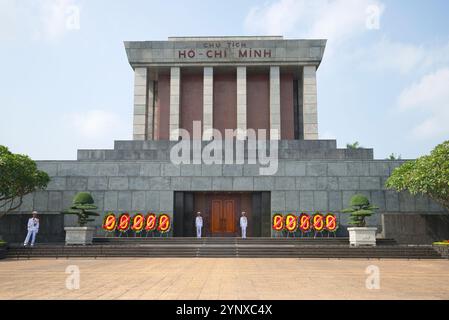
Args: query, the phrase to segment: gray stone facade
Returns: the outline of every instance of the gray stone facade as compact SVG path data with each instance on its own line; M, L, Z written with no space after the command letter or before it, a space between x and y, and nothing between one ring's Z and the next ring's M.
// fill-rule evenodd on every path
M194 64L213 65L221 63L264 65L279 65L297 63L315 65L319 65L322 59L327 41L323 40L285 40L281 37L179 37L177 38L170 38L166 41L125 41L124 44L129 62L134 66L158 67L165 66L185 66Z
M371 149L348 150L336 148L336 142L332 140L314 141L280 141L280 155L278 171L274 176L259 176L259 165L246 164L240 165L173 165L169 159L170 148L175 142L163 141L116 141L114 150L80 150L78 161L38 161L39 168L48 172L52 179L46 191L41 191L26 197L24 204L15 214L25 214L34 209L45 215L58 215L60 211L69 206L74 195L81 190L91 192L102 215L92 225L97 227L97 235L102 235L101 225L104 214L108 212L145 212L166 213L173 217L174 191L271 191L271 213L332 212L337 213L341 226L347 225L347 215L338 213L347 206L352 195L360 193L369 197L380 209L378 214L369 219L369 225L377 226L382 230L381 214L438 214L444 212L441 207L424 197L413 197L406 193L398 193L387 190L384 186L387 176L404 161L373 160ZM71 217L66 217L65 226L73 225L75 220ZM394 236L394 231L389 230L389 236Z

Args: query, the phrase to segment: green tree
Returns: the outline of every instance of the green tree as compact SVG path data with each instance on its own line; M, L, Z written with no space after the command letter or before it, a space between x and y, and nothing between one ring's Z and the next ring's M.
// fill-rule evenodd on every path
M0 219L8 213L17 209L23 204L23 197L36 191L45 189L50 180L49 176L46 172L38 170L36 164L32 159L25 155L11 153L7 147L0 145Z
M401 160L401 158L402 158L400 154L398 155L397 155L394 153L393 153L385 160Z
M401 166L395 169L386 182L386 187L398 191L408 191L413 195L422 194L427 196L444 207L449 212L449 141L446 141L437 146L431 151L430 155L423 156L415 160L406 162Z
M362 148L362 147L358 141L355 142L351 144L352 143L347 143L346 147L349 149L358 149Z
M82 227L86 225L88 222L96 220L89 217L94 216L99 216L98 212L90 211L98 208L94 204L94 199L89 193L85 192L81 192L74 196L73 205L68 209L62 212L62 214L69 214L78 216L78 225Z
M379 208L370 204L370 202L366 196L357 194L352 197L350 201L350 207L341 211L344 213L349 213L350 217L349 224L358 227L365 227L366 223L365 219L375 213L375 210Z

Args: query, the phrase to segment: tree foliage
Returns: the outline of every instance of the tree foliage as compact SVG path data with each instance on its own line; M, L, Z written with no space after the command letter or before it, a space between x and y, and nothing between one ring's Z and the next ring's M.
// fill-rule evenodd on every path
M393 189L399 191L407 191L414 195L418 194L422 194L427 196L444 207L449 212L449 141L446 141L439 145L428 155L424 156L412 161L407 162L395 169L386 182L386 188Z
M350 201L350 207L341 211L344 213L349 213L350 217L349 224L358 227L365 227L366 223L365 219L375 213L375 210L379 208L371 204L367 197L363 195L354 195Z
M11 153L7 147L0 145L0 218L4 216L8 213L17 209L22 205L24 196L36 191L45 189L50 180L49 176L46 172L38 170L36 164L32 159L25 155Z
M353 150L362 148L362 147L358 141L355 142L351 144L352 143L347 143L346 146L348 149L352 149Z
M391 153L393 154L390 154L386 160L401 160L402 156L400 154L398 155L394 154L396 153Z
M89 217L93 216L99 216L98 212L91 211L97 209L97 206L94 205L94 200L90 194L86 192L81 192L74 196L73 205L68 209L62 212L62 214L69 214L78 216L78 225L82 227L86 225L88 222L96 220Z

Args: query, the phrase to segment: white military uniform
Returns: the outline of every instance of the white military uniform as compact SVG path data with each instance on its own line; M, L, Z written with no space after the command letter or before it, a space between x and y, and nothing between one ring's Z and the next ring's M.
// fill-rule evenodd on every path
M195 222L197 234L197 238L201 238L202 229L203 225L203 220L201 216L197 216Z
M246 238L246 230L248 225L248 221L246 216L241 216L240 221L241 232L242 234L242 238Z
M37 218L33 218L33 217L28 220L28 222L27 226L28 232L24 243L25 247L29 242L31 236L31 245L33 246L35 242L36 234L38 233L39 229L39 219Z

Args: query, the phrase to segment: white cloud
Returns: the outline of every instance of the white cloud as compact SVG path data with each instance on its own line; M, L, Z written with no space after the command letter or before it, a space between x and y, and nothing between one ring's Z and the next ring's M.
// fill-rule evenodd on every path
M371 71L378 70L397 71L403 74L407 74L411 72L426 72L431 68L439 68L443 67L449 63L449 43L445 44L422 44L418 45L410 43L405 43L391 40L383 36L381 40L367 48L361 49L354 53L352 59L357 60L362 67Z
M311 1L303 0L278 0L259 6L253 7L245 18L245 27L248 32L258 34L269 34L290 35L307 38L326 38L332 43L338 43L364 32L368 30L367 26L368 20L372 16L368 9L375 7L381 16L385 6L380 2L376 0L315 0Z
M0 0L0 40L30 39L35 40L55 40L59 39L67 33L76 28L69 28L71 21L73 21L73 15L79 13L79 6L76 0L39 0L28 2L13 0ZM73 10L73 8L78 8L78 10Z
M413 134L417 137L422 139L443 137L449 135L449 72L449 68L443 68L433 73L422 77L418 82L403 90L398 99L398 104L401 110L409 112L416 111L423 113L425 117L423 121L414 127Z
M42 37L51 39L55 39L59 38L65 34L69 30L67 26L68 21L70 12L70 8L75 4L73 0L48 0L42 2L41 7L41 11L40 20L42 28L41 35Z
M275 35L282 35L286 33L291 32L298 22L305 14L306 9L304 1L286 0L282 0L272 3L253 7L245 18L245 27L248 31L258 33L263 33Z
M70 127L75 130L75 132L85 138L94 139L100 139L106 137L110 137L122 129L123 123L118 115L109 111L99 110L91 110L84 113L74 113L66 115L63 118L64 122L69 124Z

